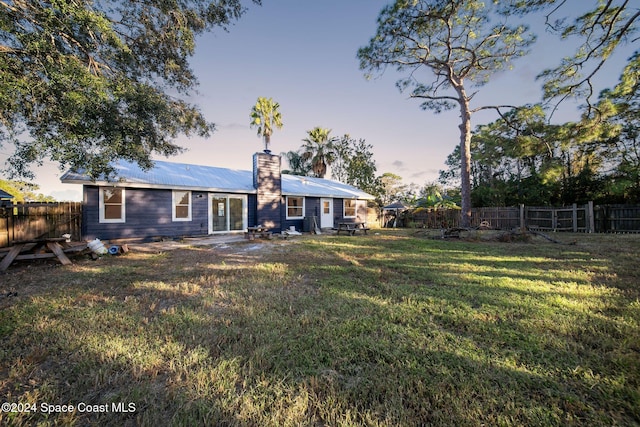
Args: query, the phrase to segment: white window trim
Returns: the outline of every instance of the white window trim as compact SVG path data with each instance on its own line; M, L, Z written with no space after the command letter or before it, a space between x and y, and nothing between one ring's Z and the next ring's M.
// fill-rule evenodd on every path
M286 201L285 199L286 205L285 204L286 214L286 220L304 219L305 207L306 203L306 199L305 197L297 196L286 196ZM300 216L289 216L289 206L288 202L290 197L293 198L301 198L302 200L302 215Z
M355 218L357 217L358 207L358 201L355 199L343 199L343 218ZM354 209L355 207L354 215L346 215L346 202L348 201L353 201L354 203Z
M186 191L188 194L188 198L189 202L188 207L188 214L187 218L180 218L176 217L176 205L178 201L179 201L177 197L177 193L181 193L186 192L183 190L172 190L172 221L177 222L183 222L192 220L192 195L191 191Z
M99 187L99 223L126 223L126 218L125 214L126 212L125 203L126 205L125 188L120 188L122 196L121 214L121 218L117 219L106 219L105 216L104 191L110 187Z

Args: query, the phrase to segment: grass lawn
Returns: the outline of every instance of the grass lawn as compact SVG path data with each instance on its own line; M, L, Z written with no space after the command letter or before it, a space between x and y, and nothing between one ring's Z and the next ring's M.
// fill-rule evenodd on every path
M506 243L479 241L442 241L405 231L381 231L369 236L306 236L288 241L240 242L218 247L194 247L163 252L130 252L124 256L75 261L74 265L43 264L14 266L0 278L0 395L16 412L0 411L0 425L129 425L160 426L229 425L290 426L541 425L640 425L640 235L600 235L556 234L555 238L576 244L562 245L544 241Z

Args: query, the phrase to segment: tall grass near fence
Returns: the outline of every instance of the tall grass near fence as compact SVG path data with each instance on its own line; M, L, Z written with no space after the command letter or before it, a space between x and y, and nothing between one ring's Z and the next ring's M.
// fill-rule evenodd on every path
M200 247L159 253L131 252L125 256L83 262L67 267L16 270L4 276L0 291L19 294L0 301L0 395L10 402L111 405L118 402L135 403L135 412L0 413L1 425L313 425L376 425L381 426L460 425L634 425L640 423L640 298L637 264L640 248L637 236L568 235L576 245L441 241L382 231L376 236L304 237L297 240L240 243L214 249Z

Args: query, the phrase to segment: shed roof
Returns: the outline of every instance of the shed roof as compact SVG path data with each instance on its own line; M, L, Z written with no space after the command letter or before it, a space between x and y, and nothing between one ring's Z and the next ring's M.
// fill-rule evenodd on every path
M409 209L410 206L406 205L402 202L401 201L397 201L395 202L383 207L383 209L388 210L402 210Z
M14 197L14 196L8 193L3 190L0 189L0 199L13 199Z
M177 189L201 191L238 193L247 194L256 193L253 183L253 172L249 170L240 170L207 166L161 161L154 161L154 167L148 170L142 170L136 163L125 161L118 161L114 166L117 178L113 180L103 178L93 181L83 170L66 172L61 178L62 183L105 185L115 185L123 187ZM355 187L332 180L282 174L282 194L293 196L374 199L372 195L362 191Z

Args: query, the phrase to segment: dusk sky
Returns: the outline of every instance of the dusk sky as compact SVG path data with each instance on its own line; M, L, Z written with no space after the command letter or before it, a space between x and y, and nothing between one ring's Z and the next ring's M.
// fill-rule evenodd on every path
M210 139L180 138L179 143L188 148L188 152L167 160L172 161L249 170L252 165L252 154L264 148L262 141L249 126L249 112L259 96L271 97L280 104L284 127L273 134L271 148L276 153L297 150L310 129L316 126L332 129L332 135L338 137L348 133L352 138L365 140L372 145L378 173L391 172L401 176L405 184L414 183L421 186L436 180L447 156L459 142L459 114L457 110L437 114L419 109L420 102L397 90L394 83L400 76L390 69L383 76L368 81L359 67L356 55L358 48L364 46L375 33L377 15L388 0L263 0L263 6L249 5L249 10L227 33L218 29L198 39L197 52L191 63L200 81L198 92L189 100L201 108L208 119L217 124L217 130ZM472 106L495 104L521 105L540 101L542 84L534 78L544 68L556 65L562 56L571 53L553 36L545 35L542 30L531 54L513 62L514 69L494 76L491 83L481 89ZM61 175L54 164L48 163L38 173L39 192L52 195L60 200L81 200L81 187L58 182ZM615 85L622 69L621 63L632 54L632 47L628 46L616 56L616 61L601 71L598 90ZM576 103L566 103L556 119L564 121L578 118ZM497 119L493 113L472 116L472 127ZM528 18L528 23L535 28L542 28L544 17ZM0 161L7 157L9 146L0 149ZM432 77L426 73L417 77L426 83Z

